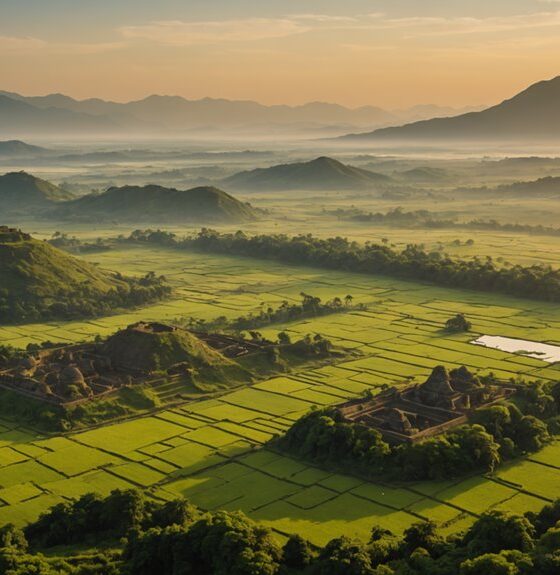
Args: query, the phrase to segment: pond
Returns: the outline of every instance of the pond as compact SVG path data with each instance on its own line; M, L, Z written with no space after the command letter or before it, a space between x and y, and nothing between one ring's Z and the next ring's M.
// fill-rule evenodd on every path
M535 358L540 359L546 362L552 363L560 361L560 346L553 345L525 340L505 337L484 335L470 343L511 353L515 353Z

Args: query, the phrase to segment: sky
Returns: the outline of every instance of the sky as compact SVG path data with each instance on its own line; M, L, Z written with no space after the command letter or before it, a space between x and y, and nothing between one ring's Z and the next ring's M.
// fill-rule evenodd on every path
M125 0L0 0L0 89L32 95L60 92L78 98L98 97L120 101L139 99L153 93L179 95L192 99L207 97L254 100L267 104L299 104L311 101L331 101L351 107L374 105L394 110L424 103L457 107L493 104L507 98L534 82L560 75L560 0Z

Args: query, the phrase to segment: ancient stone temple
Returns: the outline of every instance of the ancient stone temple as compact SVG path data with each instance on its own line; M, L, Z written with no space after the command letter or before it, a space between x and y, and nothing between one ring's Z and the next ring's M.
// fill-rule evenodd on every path
M499 385L485 385L464 366L450 371L442 366L437 366L424 383L399 389L391 388L373 397L350 401L339 406L340 412L348 421L365 425L379 430L387 442L394 443L418 441L445 431L466 422L468 414L474 409L490 405L507 397L513 393L514 389Z
M146 383L154 384L172 378L190 381L197 370L229 365L229 357L237 357L266 347L266 343L258 344L218 334L198 334L181 328L154 322L138 322L118 331L104 341L42 349L28 355L16 363L0 371L0 386L40 400L61 405L74 404L111 393L124 386Z

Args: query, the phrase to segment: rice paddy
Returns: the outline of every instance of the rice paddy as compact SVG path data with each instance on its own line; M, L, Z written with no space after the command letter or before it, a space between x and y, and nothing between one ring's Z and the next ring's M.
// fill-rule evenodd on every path
M299 532L318 545L342 534L366 538L376 523L399 533L420 519L434 519L448 533L464 529L479 515L492 507L531 511L556 497L560 483L560 449L556 443L525 460L502 467L492 477L476 476L448 482L381 485L334 473L274 453L262 446L314 406L333 405L382 386L422 380L436 364L466 367L506 379L519 376L552 380L560 378L559 366L541 359L471 344L480 335L492 335L560 345L560 311L556 305L383 278L275 264L255 260L203 255L151 248L136 248L91 255L86 259L131 275L152 271L166 275L176 290L173 299L139 310L89 321L0 327L0 342L22 347L33 341L73 342L107 334L138 320L170 321L184 315L206 320L222 315L234 318L263 306L298 300L302 291L325 299L352 294L355 303L367 304L367 310L349 312L263 329L263 335L272 336L284 328L294 337L319 332L337 344L360 351L361 355L332 365L292 372L212 399L183 404L139 418L58 437L45 437L8 420L0 421L0 523L28 523L53 504L92 491L105 494L116 488L141 487L157 499L166 500L181 495L205 509L239 509L281 533ZM473 325L472 333L451 335L441 330L446 320L458 312L465 313Z

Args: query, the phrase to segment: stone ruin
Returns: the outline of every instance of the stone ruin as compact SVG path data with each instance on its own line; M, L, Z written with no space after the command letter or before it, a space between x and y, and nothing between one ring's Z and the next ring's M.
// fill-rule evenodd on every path
M491 405L513 394L515 389L497 385L485 385L464 366L449 372L442 366L437 366L424 383L399 389L391 388L373 397L350 401L337 407L347 421L364 425L378 430L388 443L415 442L440 433L467 422L468 416L474 409Z
M33 398L60 405L75 404L109 394L126 385L154 382L154 378L149 370L139 368L139 362L128 362L108 350L104 343L86 343L39 350L30 354L16 364L0 371L0 386ZM260 350L266 345L219 334L212 334L189 332L203 342L226 357L235 358ZM180 328L156 322L138 322L127 327L124 333L161 334L182 331ZM168 376L190 376L193 366L187 361L181 361L164 368Z
M10 243L22 241L31 239L30 235L16 228L11 228L4 225L0 225L0 241L6 243Z
M82 344L38 351L25 357L16 365L0 372L0 384L20 393L53 403L61 404L79 401L108 393L128 382L126 375L113 369L110 358L100 354L96 344Z

